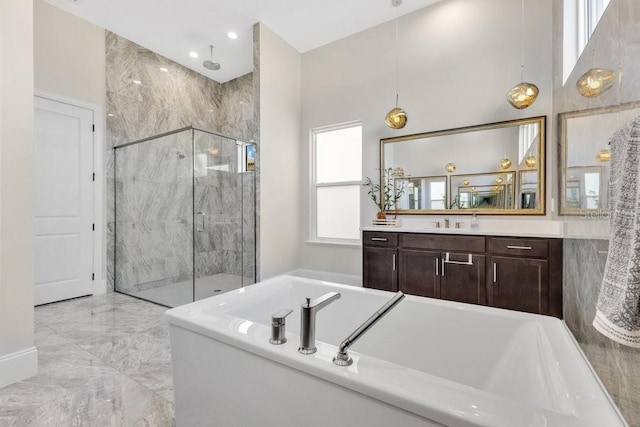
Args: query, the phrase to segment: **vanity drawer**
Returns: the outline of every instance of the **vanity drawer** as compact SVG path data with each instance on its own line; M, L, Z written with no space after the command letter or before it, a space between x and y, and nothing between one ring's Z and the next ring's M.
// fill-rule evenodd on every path
M363 234L363 246L388 247L398 247L398 233L382 232L368 232L364 231Z
M485 236L444 235L434 234L402 234L400 240L400 244L402 248L422 249L431 249L445 252L450 251L454 251L468 253L472 252L485 253Z
M496 255L507 255L531 257L546 258L548 255L548 240L544 239L531 239L509 238L502 238L492 237L490 240L490 251Z

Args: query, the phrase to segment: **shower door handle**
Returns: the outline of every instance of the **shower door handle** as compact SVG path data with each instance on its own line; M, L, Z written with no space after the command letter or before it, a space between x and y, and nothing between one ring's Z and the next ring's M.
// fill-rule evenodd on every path
M205 228L205 213L201 211L200 211L196 213L196 231L201 232L203 232ZM199 226L199 221L198 221L201 217L201 226Z

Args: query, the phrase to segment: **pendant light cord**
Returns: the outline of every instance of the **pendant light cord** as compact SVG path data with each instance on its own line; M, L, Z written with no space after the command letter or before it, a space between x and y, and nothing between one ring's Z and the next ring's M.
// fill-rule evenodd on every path
M398 66L399 62L398 57L399 57L398 46L398 32L399 34L398 25L398 10L399 4L395 6L396 10L395 29L395 76L396 98L396 108L398 108L399 89Z
M522 0L521 3L521 82L524 82L524 72L525 64L524 66L525 57L524 53L525 49L524 43L524 29L525 15L524 8L525 0Z

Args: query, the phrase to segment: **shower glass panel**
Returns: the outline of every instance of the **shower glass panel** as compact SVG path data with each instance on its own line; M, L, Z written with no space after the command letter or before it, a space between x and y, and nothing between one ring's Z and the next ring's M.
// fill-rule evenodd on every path
M116 291L171 307L180 305L255 283L255 178L253 170L253 146L228 137L192 128L188 128L121 146L115 148L115 241L114 266Z

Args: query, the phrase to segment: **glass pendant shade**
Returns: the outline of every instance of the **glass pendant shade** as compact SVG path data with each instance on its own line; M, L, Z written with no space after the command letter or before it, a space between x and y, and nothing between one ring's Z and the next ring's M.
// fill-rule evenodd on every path
M537 162L537 160L535 156L527 156L524 161L526 166L532 168L536 166Z
M609 69L592 68L580 77L576 83L576 87L579 93L583 96L589 98L597 97L612 87L615 81L616 75L614 71Z
M516 109L523 109L528 107L534 103L537 98L539 91L538 87L531 83L523 82L513 87L508 93L507 98L508 102Z
M450 162L445 165L445 170L450 173L451 173L455 172L456 168L455 164L452 162Z
M511 160L505 157L500 161L499 165L501 169L505 170L510 168L512 164Z
M606 162L611 160L611 153L609 149L603 149L598 152L596 156L596 160L599 162Z
M385 118L385 122L390 128L397 129L401 129L405 127L407 122L407 117L406 112L402 109L397 107L390 110L387 114Z

